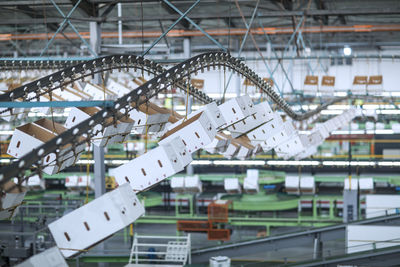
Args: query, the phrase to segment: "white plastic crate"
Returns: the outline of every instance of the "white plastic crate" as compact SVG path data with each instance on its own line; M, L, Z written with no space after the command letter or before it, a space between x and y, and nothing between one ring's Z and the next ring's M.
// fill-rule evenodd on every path
M153 149L139 157L132 160L114 169L114 176L118 184L121 185L128 182L132 189L136 192L145 190L157 184L168 177L173 175L183 170L185 166L182 165L181 156L176 153L176 151L165 145L161 145Z
M315 194L315 180L313 176L306 176L300 178L300 190L302 194Z
M62 254L67 258L80 253L80 250L85 250L102 241L132 223L145 213L144 208L129 185L125 184L77 209L57 220L49 224L48 227L57 245L60 249Z
M52 267L68 267L68 265L65 260L59 249L57 247L53 247L44 251L29 258L23 262L17 265L17 267L45 267L43 266Z
M224 188L227 193L233 194L237 194L241 193L241 187L238 178L225 178L224 181Z
M285 179L285 184L286 192L289 194L297 194L297 196L300 192L299 188L300 184L300 180L298 176L286 176Z
M171 180L171 187L174 192L181 193L184 191L185 187L185 178L183 177L172 177Z
M163 136L159 142L161 144L167 143L171 140L177 137L181 137L183 143L187 148L189 153L192 153L202 148L212 142L216 135L216 130L208 116L203 112L198 114L180 124L169 131Z
M202 183L198 175L193 175L195 176L186 176L185 179L184 183L185 191L188 192L194 193L198 193L202 192Z

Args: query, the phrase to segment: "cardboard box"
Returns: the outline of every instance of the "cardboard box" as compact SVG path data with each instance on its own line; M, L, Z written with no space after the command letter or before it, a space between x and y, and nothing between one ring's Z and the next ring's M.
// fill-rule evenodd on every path
M171 187L174 192L180 193L184 192L185 188L185 178L183 177L172 177L171 182Z
M78 188L81 189L86 189L87 186L89 190L94 190L94 183L91 176L83 175L82 176L78 176L77 185Z
M57 172L67 167L72 165L75 161L79 159L80 156L84 151L86 147L86 143L82 143L82 144L77 145L73 151L71 147L69 144L60 149L58 161L62 163L60 168ZM41 119L36 121L35 120L34 124L38 125L52 133L54 133L58 135L62 133L68 129L66 128L60 124L56 123L54 123L50 120L46 119ZM85 139L79 137L79 141L81 142Z
M106 88L120 97L127 94L131 92L132 89L130 89L126 87L120 83L115 81L112 79L108 79L108 82Z
M275 116L273 114L272 110L267 102L263 102L254 106L256 113L255 113L239 122L233 124L227 128L230 131L233 138L236 138L253 130L267 122L273 120Z
M30 189L31 190L45 190L45 183L44 179L40 179L39 175L35 175L26 179L22 184L25 187ZM15 178L14 178L14 183L17 183L19 179Z
M3 210L0 210L0 220L9 220L11 219L18 213L19 207L14 207L12 208L7 209Z
M351 184L350 183L349 177L348 179L347 177L344 181L344 190L358 190L358 179L356 178L352 178L351 180ZM350 188L350 184L351 186Z
M245 192L250 194L254 194L259 192L259 185L258 183L259 179L258 175L249 175L245 177L243 184L243 188Z
M260 144L264 151L266 152L274 148L277 144L280 139L277 140L281 134L281 132L285 130L284 126L285 124L281 117L277 112L272 115L273 119L269 121L248 134L247 136L251 141L253 145ZM294 131L293 124L292 126Z
M0 208L2 210L13 208L20 205L22 202L24 198L27 191L27 190L24 186L19 187L12 181L8 181L2 186L1 191L5 190L5 193L1 195L1 199Z
M358 180L359 184L359 187L360 191L367 192L372 192L374 189L374 182L372 177L368 177L370 178L361 178Z
M219 109L226 123L227 127L242 120L247 117L255 113L254 106L254 104L249 102L249 97L247 96L240 96L242 97L237 97L230 100L218 106Z
M224 118L219 108L215 102L212 102L193 112L189 114L188 113L188 118L190 118L202 112L206 114L209 118L214 127L218 130L226 127L226 123ZM184 120L181 120L177 123L180 123Z
M95 100L114 100L118 98L118 95L112 91L105 87L104 88L98 85L92 84L90 83L86 83L83 88L83 92L84 92L87 94L91 95L92 99Z
M310 157L311 156L317 154L318 151L316 146L311 146L307 147L301 152L296 155L295 156L295 160L299 160Z
M120 186L112 191L107 193L83 206L77 209L57 220L49 224L48 227L56 243L64 257L68 258L77 254L82 250L87 249L104 240L125 227L132 223L144 214L145 210L136 195L128 184Z
M94 127L94 133L98 133L93 137L92 142L94 145L103 147L114 143L123 142L126 140L132 129L134 122L131 118L122 117L117 121L116 125L111 125L107 127L103 130L101 125L99 124ZM83 107L77 108L73 107L70 112L65 124L65 128L71 128L80 123L84 121L94 115L102 109L95 107ZM113 122L112 121L111 117L106 121L109 123Z
M263 147L264 151L267 151L273 148L275 148L279 145L291 139L292 136L297 132L291 122L288 121L276 126L280 130L276 130L276 132L260 145Z
M198 175L193 175L195 176L186 176L185 179L184 184L186 193L187 192L194 193L198 193L202 192L202 183Z
M178 160L182 166L183 168L190 164L193 161L191 153L188 152L188 150L182 141L181 137L177 137L173 139L168 143L161 144L161 146L163 146L167 149L174 151L178 156Z
M44 251L29 258L23 262L17 265L17 267L42 267L46 266L51 267L68 267L68 265L65 260L59 249L57 247L53 247Z
M13 157L20 158L34 149L42 145L67 130L66 128L59 124L46 119L41 119L33 123L29 123L16 128L13 135L7 150L7 153ZM57 159L55 153L52 153L43 157L42 167L44 172L50 175L54 174L71 165L78 159L81 153L83 153L86 143L75 147L73 151L71 145L67 145L61 148Z
M308 142L305 144L299 134L293 134L289 139L284 142L279 144L275 149L275 153L276 152L278 157L281 157L285 159L288 159L296 155L304 150L307 146Z
M248 158L252 155L253 149L250 148L245 146L241 145L236 155L234 156L237 158L241 160L243 160Z
M162 144L170 142L173 139L177 137L181 137L183 143L187 148L189 153L192 153L202 148L212 142L216 135L216 130L208 116L203 112L200 113L185 121L169 131L163 136L159 142L159 144Z
M239 151L241 146L235 142L233 143L232 144L232 140L228 145L227 149L223 152L221 153L225 158L230 159L234 157L238 154Z
M70 175L65 178L65 187L69 189L74 190L78 189L78 178L80 178L76 175Z
M300 180L298 176L286 176L285 179L285 184L286 192L289 194L294 194L298 195L300 192L299 188L300 184Z
M315 132L319 132L319 133L322 137L324 139L328 138L330 135L330 133L326 127L325 124L321 123L317 123L313 129L312 128L312 133Z
M315 180L313 176L306 176L300 178L300 190L302 194L315 194Z
M158 147L153 149L139 157L132 160L125 164L114 169L114 175L116 182L120 185L128 183L135 192L144 191L157 184L163 180L183 170L185 166L181 165L185 160L171 148L163 144Z
M232 194L240 194L241 192L241 187L238 178L225 178L224 181L224 188L227 193Z
M224 139L220 139L217 134L213 141L209 144L204 147L204 151L205 149L209 154L221 153L225 152L228 147L229 143L230 145L230 140Z
M170 116L170 114L155 114L149 115L145 113L135 109L134 109L128 113L133 122L133 130L140 134L153 133L162 131L167 123Z

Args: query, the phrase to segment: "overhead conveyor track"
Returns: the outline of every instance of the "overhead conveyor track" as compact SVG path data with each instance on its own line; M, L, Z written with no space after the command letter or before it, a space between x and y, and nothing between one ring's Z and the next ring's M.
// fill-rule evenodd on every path
M148 101L167 88L177 86L183 89L187 90L186 84L191 75L213 68L224 68L243 76L259 88L281 109L290 117L296 120L305 120L317 114L331 104L346 99L347 97L334 98L315 109L305 113L296 113L281 96L272 89L270 84L266 82L240 60L226 53L218 52L199 54L165 71L160 65L141 57L126 55L120 55L108 56L87 61L66 68L40 79L17 88L0 96L0 101L10 102L23 99L25 101L38 100L42 96L74 82L96 74L114 70L142 69L154 73L155 77L114 102L114 106L105 108L93 116L32 151L17 161L0 169L0 185L15 177L25 177L25 171L30 169L32 165L38 165L49 153L55 153L58 159L60 148L66 145L70 145L71 149L62 155L75 150L76 146L88 141L99 132L95 127L100 125L101 131L112 124L116 124L118 120L128 116L129 111ZM215 101L202 92L189 85L189 94L206 104ZM28 67L29 61L10 62L3 61L0 69L12 69ZM40 61L40 63L34 63L33 66L48 66L47 69L57 65L51 65L50 61ZM84 141L79 141L83 135ZM4 109L1 113L11 109Z
M232 258L244 257L250 254L266 253L267 251L300 246L305 245L312 245L315 239L319 239L319 241L323 242L340 239L340 238L345 239L346 225L377 225L381 224L390 225L400 225L400 215L390 215L392 216L381 217L357 221L347 224L342 224L303 231L258 239L213 247L202 249L192 250L192 262L206 262L211 257L219 255L223 255Z

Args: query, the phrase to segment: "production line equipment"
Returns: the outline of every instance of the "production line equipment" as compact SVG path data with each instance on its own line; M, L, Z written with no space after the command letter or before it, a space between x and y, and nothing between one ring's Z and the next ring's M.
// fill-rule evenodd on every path
M334 123L327 122L318 126L308 135L302 135L294 128L290 121L283 121L279 114L272 111L267 101L255 105L247 95L237 97L223 103L216 102L198 90L189 87L188 92L206 105L199 110L182 118L172 113L175 118L173 123L166 125L169 116L154 117L154 131L161 135L159 146L139 157L115 169L114 173L119 187L49 224L49 228L62 255L67 258L81 253L131 223L144 214L144 208L137 199L136 193L146 190L184 169L192 161L191 154L200 149L217 152L228 158L246 159L259 152L275 149L277 154L285 158L296 157L301 158L310 155L331 131L350 121L354 116L354 109L350 110L337 117ZM72 109L65 126L43 119L17 127L7 152L19 160L1 168L0 185L5 193L15 192L16 196L13 201L6 201L9 194L2 194L2 208L14 214L26 191L22 184L27 178L41 173L54 174L75 163L85 149L86 144L91 143L98 146L106 146L112 143L124 141L134 127L139 133L144 124L135 123L136 115L147 112L141 106L151 104L150 99L171 86L185 87L190 74L217 66L230 69L244 76L260 87L266 95L290 117L296 120L304 120L316 115L323 109L324 105L308 113L298 114L262 79L240 61L224 53L206 53L192 58L164 71L139 87L125 94L102 109L94 107ZM70 67L1 95L0 101L24 101L39 100L44 95L84 78L107 70L136 68L148 64L154 68L158 68L142 58L131 56L110 56L89 61ZM3 108L2 113L12 112L12 108ZM31 169L32 165L37 167L27 176L26 171ZM72 222L82 227L72 227ZM7 208L3 203L11 203ZM16 177L16 183L10 181Z

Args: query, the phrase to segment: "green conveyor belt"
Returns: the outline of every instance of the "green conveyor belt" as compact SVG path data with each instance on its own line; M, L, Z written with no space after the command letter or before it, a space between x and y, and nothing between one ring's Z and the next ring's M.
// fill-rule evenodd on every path
M253 195L228 195L221 197L224 199L232 200L232 209L238 211L268 211L285 210L297 208L299 203L298 200L300 199L296 196L289 196L285 194L268 194L260 193Z

